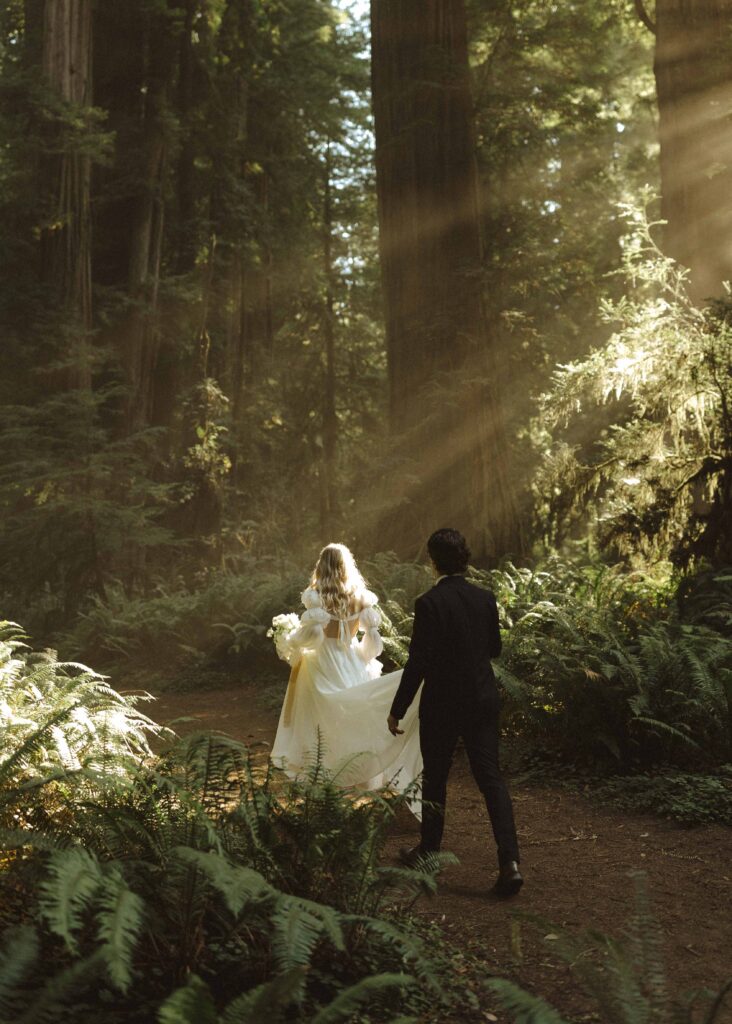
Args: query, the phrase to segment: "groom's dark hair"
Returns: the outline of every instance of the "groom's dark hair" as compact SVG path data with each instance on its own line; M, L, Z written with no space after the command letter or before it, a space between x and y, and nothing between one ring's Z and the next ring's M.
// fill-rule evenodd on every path
M464 536L457 530L449 528L443 528L434 532L429 538L427 544L428 552L438 571L442 574L450 574L466 572L471 553Z

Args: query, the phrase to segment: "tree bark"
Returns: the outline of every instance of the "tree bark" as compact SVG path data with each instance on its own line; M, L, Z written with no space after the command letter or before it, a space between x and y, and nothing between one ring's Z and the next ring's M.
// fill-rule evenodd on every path
M654 66L658 98L662 197L662 217L666 220L665 249L670 256L689 269L691 295L697 302L722 294L723 281L732 279L732 133L729 126L732 112L732 0L656 0L656 44Z
M142 38L145 57L143 104L141 111L142 167L138 189L132 206L128 272L129 293L134 305L124 333L125 357L129 391L127 407L127 430L133 432L148 426L151 420L155 387L155 374L159 342L158 308L165 212L164 192L169 160L169 144L166 117L176 60L175 46L169 36L167 21L162 15L149 14Z
M91 380L89 341L92 319L91 270L91 211L90 207L91 159L83 150L65 148L53 169L56 198L53 222L44 232L43 245L45 274L73 320L69 380L72 386L89 387ZM83 115L92 105L92 0L46 0L43 19L42 63L44 76L50 87L64 103L74 107Z
M195 17L198 7L198 0L185 0L185 22L180 41L178 84L178 112L181 128L180 146L177 163L177 186L176 190L178 211L177 269L179 273L189 273L195 266L196 248L194 178L195 148L193 138L192 114L194 107L194 59L193 36Z
M402 507L393 513L387 534L400 552L413 555L425 532L446 524L461 528L470 538L476 555L492 561L521 547L508 464L509 457L498 396L498 371L487 323L481 280L483 250L478 209L478 186L463 0L372 0L372 87L376 137L376 162L382 281L385 308L391 426L395 438L406 437L419 483L394 492Z
M272 301L272 253L267 238L259 236L253 254L245 259L242 280L242 343L250 381L257 381L273 354L274 340L274 331ZM255 171L245 171L245 176L256 199L262 224L266 224L269 212L269 176L267 168L259 166Z
M327 144L324 172L323 217L323 264L325 287L323 318L324 350L324 377L322 419L323 426L321 523L323 535L331 535L337 513L337 483L336 474L338 435L338 424L336 404L336 373L335 358L336 354L335 335L335 273L332 250L333 238L332 175L332 155L330 139Z

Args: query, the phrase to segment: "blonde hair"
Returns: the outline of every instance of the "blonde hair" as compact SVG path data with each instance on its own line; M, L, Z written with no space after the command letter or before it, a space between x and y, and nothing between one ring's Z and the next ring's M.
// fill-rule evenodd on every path
M344 544L333 543L325 546L321 551L311 577L310 586L319 592L324 609L337 618L344 618L352 613L354 601L366 588L366 584L357 567L352 553Z

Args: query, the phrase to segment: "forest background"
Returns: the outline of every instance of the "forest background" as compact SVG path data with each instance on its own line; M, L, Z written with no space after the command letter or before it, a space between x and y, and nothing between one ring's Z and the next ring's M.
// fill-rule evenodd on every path
M23 623L37 641L101 666L201 686L207 674L273 671L265 633L272 614L291 605L322 542L339 537L364 560L377 588L407 605L425 579L407 563L423 556L425 536L445 520L468 533L478 568L569 561L553 582L568 597L576 588L561 572L644 573L663 608L699 586L728 602L730 451L728 292L731 211L728 66L729 14L725 4L702 2L689 17L671 0L648 12L641 3L477 3L422 6L415 22L409 4L339 5L321 0L254 2L137 0L122 5L14 0L3 8L0 41L1 317L2 321L0 591L7 618ZM729 732L726 676L714 705Z
M394 812L386 799L355 803L319 770L290 785L235 739L211 733L175 739L142 715L131 687L178 693L228 685L280 701L285 680L267 634L273 615L295 608L319 548L330 539L349 543L382 603L387 667L405 662L413 599L430 584L423 544L431 530L450 523L466 532L474 552L470 578L498 594L505 648L495 667L505 696L504 728L528 769L690 825L732 824L732 356L729 281L732 277L732 3L728 0L522 0L372 0L371 4L308 0L6 0L0 11L0 504L0 885L5 932L0 957L0 1017L28 1021L300 1021L485 1020L479 999L466 997L442 934L422 935L403 903L435 888L435 863L415 875L379 863ZM641 892L628 947L601 941L598 974L569 941L564 947L609 1021L682 1019L663 977L660 934ZM561 1023L556 1011L502 980L490 982L513 1020ZM465 970L485 986L485 956ZM112 675L115 690L78 660Z

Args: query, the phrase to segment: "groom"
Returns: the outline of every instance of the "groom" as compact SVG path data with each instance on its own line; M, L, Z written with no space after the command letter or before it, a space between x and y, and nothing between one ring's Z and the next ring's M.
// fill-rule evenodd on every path
M499 770L498 753L500 700L490 660L502 651L495 595L464 580L470 554L465 538L455 529L439 529L428 539L428 551L438 578L434 587L416 600L410 653L388 719L388 728L394 736L402 733L398 726L424 679L424 687L420 702L420 744L424 763L422 796L423 808L420 845L400 852L403 861L413 867L424 853L439 851L443 833L447 778L458 739L463 738L473 776L485 799L497 847L500 874L491 892L500 897L516 894L524 881L518 869L519 853L510 795Z

